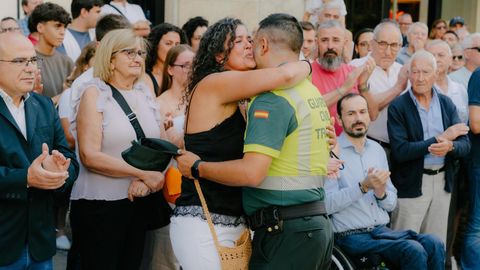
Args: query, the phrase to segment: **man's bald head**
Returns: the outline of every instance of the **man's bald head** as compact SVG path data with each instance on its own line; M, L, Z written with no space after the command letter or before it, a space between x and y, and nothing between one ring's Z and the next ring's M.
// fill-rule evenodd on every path
M19 33L13 32L5 32L0 34L0 59L5 60L3 59L9 60L8 56L13 56L12 59L19 56L13 55L17 52L32 52L35 56L35 50L33 45L26 37Z

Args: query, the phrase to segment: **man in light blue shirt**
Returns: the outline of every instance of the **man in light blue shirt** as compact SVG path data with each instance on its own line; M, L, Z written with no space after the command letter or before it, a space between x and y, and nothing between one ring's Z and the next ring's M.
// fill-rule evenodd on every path
M358 255L368 253L375 253L380 255L404 269L443 269L445 261L445 252L443 244L439 238L429 234L418 234L411 230L401 231L394 231L385 226L390 222L388 213L396 207L397 192L390 180L390 174L385 152L379 144L366 137L370 121L367 103L363 97L357 94L348 94L337 102L337 111L344 131L338 138L340 157L344 162L344 169L340 171L338 179L328 179L325 184L327 212L330 214L335 234L335 243L349 255Z

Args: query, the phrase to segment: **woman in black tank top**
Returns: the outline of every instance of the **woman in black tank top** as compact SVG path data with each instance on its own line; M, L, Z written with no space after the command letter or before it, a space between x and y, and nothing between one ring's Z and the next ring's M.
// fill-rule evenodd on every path
M201 160L219 162L243 158L243 139L245 128L245 121L239 108L238 101L283 86L292 85L304 79L309 73L309 65L302 61L286 64L276 68L254 70L256 64L253 58L251 38L242 22L237 19L225 18L212 25L203 36L196 56L195 56L186 96L188 102L185 131L185 149L199 156ZM170 229L170 234L174 251L183 269L220 269L220 262L193 181L184 177L182 181L182 195L177 199ZM221 245L232 246L246 227L243 215L241 187L233 187L217 183L210 179L200 179L200 184L214 224Z

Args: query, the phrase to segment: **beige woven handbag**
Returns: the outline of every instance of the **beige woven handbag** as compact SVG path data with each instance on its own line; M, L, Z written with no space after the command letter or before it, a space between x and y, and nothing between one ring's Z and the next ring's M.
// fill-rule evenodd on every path
M223 270L248 270L248 266L252 250L250 231L247 227L240 237L236 240L235 247L229 247L221 246L218 240L217 234L216 234L209 211L198 180L195 178L194 183L200 199L205 216L208 224L217 250L220 258L221 266Z

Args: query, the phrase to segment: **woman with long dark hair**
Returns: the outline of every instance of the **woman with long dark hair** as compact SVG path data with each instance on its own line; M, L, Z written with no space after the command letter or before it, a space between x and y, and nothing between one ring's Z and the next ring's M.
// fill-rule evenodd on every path
M186 44L186 39L182 30L177 26L167 23L163 23L154 27L147 38L149 45L147 49L147 57L145 63L146 74L143 76L143 80L150 88L156 96L158 96L160 87L162 84L163 69L167 53L173 47L180 44Z
M278 87L294 85L305 78L310 72L309 63L302 61L281 65L275 68L253 70L256 65L253 55L251 38L242 22L238 19L224 18L210 27L201 39L199 48L193 62L192 72L186 92L185 98L188 105L187 109L184 141L186 150L193 152L205 161L223 161L243 158L243 139L245 128L245 120L240 111L238 101ZM200 203L199 197L191 180L184 178L182 182L182 195L177 199L171 223L170 234L174 251L183 269L220 269L220 261ZM220 244L226 246L233 246L246 227L242 205L241 187L230 187L200 178L200 184L212 217L213 222Z

